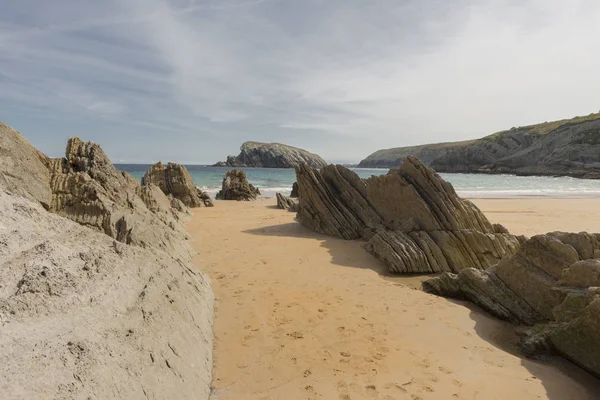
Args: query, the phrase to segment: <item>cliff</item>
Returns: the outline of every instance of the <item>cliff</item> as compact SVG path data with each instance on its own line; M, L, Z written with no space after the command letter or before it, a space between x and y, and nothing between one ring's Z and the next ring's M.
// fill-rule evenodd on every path
M228 156L227 160L219 162L214 166L239 167L276 168L292 168L304 163L316 168L322 168L328 163L319 156L302 149L282 144L274 143L246 142L240 147L241 153L237 156Z
M521 175L535 175L570 176L582 178L600 178L600 113L582 117L515 128L493 134L477 140L449 143L443 143L383 150L374 153L360 163L359 167L397 167L407 155L416 155L427 165L439 172L472 173L505 173Z
M213 295L210 279L191 264L192 251L182 224L189 214L187 207L177 199L170 199L154 184L142 186L132 177L116 170L99 145L73 138L68 142L64 159L50 159L39 152L16 131L0 123L0 291L0 362L3 366L0 376L2 398L80 399L85 398L209 398L212 370L212 349Z

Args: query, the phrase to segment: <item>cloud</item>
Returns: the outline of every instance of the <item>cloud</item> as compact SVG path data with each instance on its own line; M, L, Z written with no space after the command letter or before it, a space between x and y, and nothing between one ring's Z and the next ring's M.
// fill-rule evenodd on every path
M49 152L69 136L78 135L100 142L115 159L152 161L161 158L210 163L231 153L245 140L276 140L308 148L332 159L360 159L377 148L478 137L508 127L597 111L600 82L596 79L600 58L595 50L600 43L600 5L591 0L493 0L483 1L401 0L334 0L326 2L315 0L134 0L91 2L25 0L7 4L0 19L0 118L23 131L36 145Z

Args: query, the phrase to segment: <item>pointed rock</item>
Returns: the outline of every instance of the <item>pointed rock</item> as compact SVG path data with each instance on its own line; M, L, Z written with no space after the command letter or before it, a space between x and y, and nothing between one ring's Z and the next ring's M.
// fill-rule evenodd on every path
M366 249L384 262L392 273L416 273L457 272L464 268L486 269L507 255L512 255L518 248L520 239L508 233L504 227L492 225L474 204L459 197L452 186L414 157L407 157L400 168L391 170L387 175L361 179L353 172L342 166L330 165L318 170L302 164L296 170L300 200L298 218L301 223L316 232L345 239L367 239Z
M193 208L203 206L212 207L213 203L209 196L195 186L189 172L185 166L174 163L168 163L166 166L159 161L148 170L142 179L142 185L152 184L158 186L163 192L167 196L171 195L180 200L187 206Z
M222 184L222 190L218 192L217 197L216 195L217 200L230 200L247 201L256 200L260 193L259 189L255 188L253 185L249 184L246 174L243 170L237 170L235 169L227 172Z

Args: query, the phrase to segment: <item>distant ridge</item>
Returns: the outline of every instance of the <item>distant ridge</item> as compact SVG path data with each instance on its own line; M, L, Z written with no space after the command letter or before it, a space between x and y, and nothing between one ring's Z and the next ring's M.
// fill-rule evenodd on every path
M489 135L480 139L457 142L440 143L380 150L370 155L359 163L359 167L369 168L380 167L392 168L398 166L408 155L416 156L424 163L439 172L474 173L508 173L520 175L536 175L569 176L596 179L600 179L600 113L594 113L586 116L520 127L516 127Z

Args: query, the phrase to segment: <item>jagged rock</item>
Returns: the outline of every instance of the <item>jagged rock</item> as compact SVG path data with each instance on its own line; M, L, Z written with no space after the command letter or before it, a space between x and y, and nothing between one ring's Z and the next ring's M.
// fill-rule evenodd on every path
M516 323L535 325L523 340L523 349L529 354L539 351L545 351L551 347L576 363L600 376L600 288L600 258L597 258L600 247L599 235L584 233L579 234L554 232L544 235L535 236L523 243L517 253L500 261L497 265L486 270L464 269L457 274L447 273L424 282L423 287L428 292L444 296L468 300L479 305L498 317Z
M188 171L185 166L174 163L169 163L165 166L159 161L148 170L142 179L142 185L154 184L160 188L166 196L171 195L180 200L187 206L192 208L203 206L212 207L213 203L209 196L196 187Z
M232 170L227 172L222 184L222 188L215 197L219 200L241 200L246 201L255 200L260 195L260 191L248 182L246 174L243 170Z
M277 205L280 209L282 209L293 212L297 212L298 210L298 202L294 200L279 193L276 193Z
M298 198L299 196L298 187L298 183L296 182L294 182L292 188L292 190L290 196L292 198Z
M141 186L135 178L115 168L98 144L85 143L78 138L68 140L65 159L52 159L50 164L51 172L50 186L52 191L52 198L49 210L85 226L99 230L112 237L140 247L158 247L180 257L188 257L190 249L182 244L188 235L181 229L172 229L176 225L174 217L165 214L158 218L148 208L142 199L144 195L148 201L148 190L144 193Z
M331 165L319 170L302 165L296 169L300 197L298 219L302 224L319 233L346 239L367 239L366 249L384 262L392 273L431 273L447 271L456 272L468 267L483 269L490 267L507 255L512 255L518 248L521 239L507 233L504 227L491 224L475 205L459 197L451 186L414 157L408 157L399 169L391 170L387 175L361 179L353 172L344 167Z
M47 157L34 148L21 134L10 127L0 122L0 186L4 188L12 193L23 196L39 202L47 209L50 205L52 196L49 185L50 175L47 166L49 161Z
M7 193L0 188L0 322L2 333L0 337L0 390L2 399L94 399L189 398L208 399L211 381L212 351L213 296L209 279L186 260L177 260L157 248L144 249L120 243L103 234L46 211L36 202Z
M246 142L240 148L241 152L237 157L231 156L227 156L227 161L215 163L215 166L240 167L286 168L292 168L304 163L316 168L320 168L326 165L326 162L319 156L302 149L277 143Z

